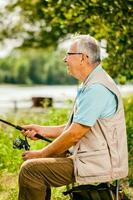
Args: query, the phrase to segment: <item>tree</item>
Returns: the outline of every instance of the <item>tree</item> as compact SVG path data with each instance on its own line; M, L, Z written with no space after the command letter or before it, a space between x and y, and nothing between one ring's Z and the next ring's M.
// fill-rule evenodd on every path
M46 48L49 46L56 46L60 38L64 38L66 36L70 33L74 33L76 32L84 34L88 34L89 33L94 36L99 40L103 39L103 38L107 40L107 49L109 56L104 64L105 67L114 78L125 80L132 80L133 78L132 61L131 38L133 23L131 9L132 11L132 0L83 0L85 1L79 0L66 0L56 0L58 1L50 0L30 0L32 1L24 0L20 0L15 3L13 3L7 6L6 9L8 13L19 12L19 20L15 23L8 24L8 30L6 25L2 27L1 34L2 38L4 34L8 37L12 37L21 38L23 42L22 47L27 47L31 46L35 48L41 47Z

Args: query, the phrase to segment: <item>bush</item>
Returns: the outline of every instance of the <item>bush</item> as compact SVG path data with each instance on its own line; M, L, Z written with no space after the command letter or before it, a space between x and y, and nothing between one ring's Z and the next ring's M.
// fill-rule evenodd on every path
M6 170L9 172L14 172L18 170L20 165L22 162L21 155L23 150L17 150L12 148L12 141L16 139L16 137L17 137L21 136L20 132L4 124L0 124L0 150L1 148L0 155L0 171ZM7 120L15 124L23 125L24 124L29 124L34 123L42 125L54 125L63 124L67 121L68 111L67 109L51 109L47 110L43 113L33 113L29 111L27 115L27 112L19 113L19 112L13 115L8 115ZM42 141L38 141L34 142L35 141L29 141L32 149L38 149L43 147L48 144L47 143L47 142Z
M124 104L126 121L127 133L128 139L128 143L129 159L129 182L130 186L133 186L133 95L129 96L125 98L124 99Z
M20 136L20 132L6 125L2 124L0 124L0 176L1 174L0 183L0 199L11 200L15 200L17 199L18 189L18 185L17 181L18 177L18 173L21 163L23 162L21 158L21 153L22 155L23 150L17 150L12 148L12 142L15 138ZM50 109L44 111L46 112L42 113L33 113L32 110L24 113L19 113L8 115L7 120L15 124L21 125L34 123L42 125L50 125L48 124L55 125L62 124L66 123L68 114L68 110L66 109ZM57 200L62 199L67 200L68 198L63 196L62 191L64 191L66 187L62 187L60 188L54 188L52 191L53 196L52 200ZM39 149L43 147L48 144L47 142L43 141L29 141L29 142L31 146L31 150L34 149ZM7 187L8 185L8 189L7 191Z

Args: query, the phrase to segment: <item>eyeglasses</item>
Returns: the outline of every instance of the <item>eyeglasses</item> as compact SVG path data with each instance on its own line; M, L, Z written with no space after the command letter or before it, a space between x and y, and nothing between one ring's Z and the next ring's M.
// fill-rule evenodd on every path
M67 55L83 55L85 53L79 53L67 52ZM89 56L85 54L88 58Z
M82 53L77 53L67 52L67 55L73 55L80 54L84 54Z

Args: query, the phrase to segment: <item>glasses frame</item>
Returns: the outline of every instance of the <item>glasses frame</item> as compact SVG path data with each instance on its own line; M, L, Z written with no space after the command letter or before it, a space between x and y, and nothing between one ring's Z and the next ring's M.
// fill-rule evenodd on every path
M67 55L83 55L85 53L78 53L74 52L76 53L72 52L67 52ZM89 58L89 56L85 54L88 58Z
M78 54L79 55L84 53L79 53L67 52L67 55L74 55Z

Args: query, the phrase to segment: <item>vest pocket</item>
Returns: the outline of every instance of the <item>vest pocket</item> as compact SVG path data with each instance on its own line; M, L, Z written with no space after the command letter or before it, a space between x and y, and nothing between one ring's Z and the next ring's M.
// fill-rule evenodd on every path
M75 159L77 171L77 175L82 177L89 176L93 176L106 175L110 173L111 171L111 166L110 159L107 148L106 150L92 151L94 152L79 153L76 157Z

